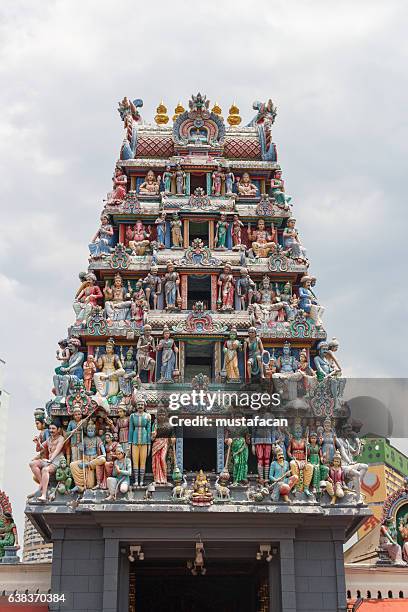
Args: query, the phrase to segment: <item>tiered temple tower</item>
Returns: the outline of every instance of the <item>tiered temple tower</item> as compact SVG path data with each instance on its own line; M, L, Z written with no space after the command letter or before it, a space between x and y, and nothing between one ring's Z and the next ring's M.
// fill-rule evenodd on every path
M360 497L360 479L367 466L354 463L360 448L341 397L345 382L336 356L337 340L328 342L307 254L297 231L290 197L286 194L272 134L277 109L271 101L254 103L255 117L243 128L238 108L233 104L225 121L220 107L199 93L190 100L186 111L179 103L170 126L166 107L160 103L153 126L143 122L139 112L143 101L124 98L118 106L125 133L110 192L102 210L100 226L90 244L89 268L82 272L74 303L75 321L59 348L59 364L53 377L53 398L36 414L38 459L30 465L41 489L28 500L27 515L54 547L52 592L65 593L66 602L54 602L51 609L72 610L243 610L247 611L346 610L342 543L369 514Z

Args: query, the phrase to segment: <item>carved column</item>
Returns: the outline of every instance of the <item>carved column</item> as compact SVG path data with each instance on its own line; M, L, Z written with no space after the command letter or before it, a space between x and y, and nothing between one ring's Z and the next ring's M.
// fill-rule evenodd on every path
M220 473L223 471L225 459L224 454L225 445L224 438L224 427L217 427L217 472Z
M217 307L217 298L218 286L217 284L218 278L216 274L212 274L214 275L211 275L211 310L216 311Z
M212 177L210 172L208 173L206 173L206 179L207 195L211 195L212 187Z
M184 221L183 232L184 248L188 248L189 246L189 219L185 219Z
M214 220L210 219L208 223L209 223L209 248L212 249L214 248Z
M221 343L222 342L218 341L214 343L214 378L216 382L221 382L220 377L220 373L222 368L221 365Z
M181 274L181 287L180 287L182 303L182 309L185 310L187 309L188 295L188 276L187 274L183 274L182 276Z
M179 343L179 353L178 357L179 361L180 380L182 383L184 379L185 361L185 344L182 340Z
M185 182L186 195L190 195L191 193L191 192L190 173L186 173Z
M124 245L125 243L125 225L124 223L120 223L119 226L119 237L118 242Z

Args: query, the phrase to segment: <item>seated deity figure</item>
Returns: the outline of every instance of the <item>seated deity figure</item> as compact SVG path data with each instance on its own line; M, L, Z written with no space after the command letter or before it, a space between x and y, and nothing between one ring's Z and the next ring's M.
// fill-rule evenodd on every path
M156 343L154 338L151 333L152 327L148 324L146 324L143 329L143 333L139 338L137 344L137 354L136 358L137 362L137 370L139 377L142 371L147 371L153 376L155 368L155 359L150 355L156 351Z
M395 565L403 566L408 564L403 560L401 547L398 542L398 532L393 517L386 517L381 524L379 543L380 550L384 551Z
M100 396L109 399L119 394L119 378L125 374L120 358L114 353L115 344L114 339L110 338L107 342L105 348L106 352L97 358L97 363L98 371L94 375L94 381L95 387Z
M289 307L288 302L278 301L277 302L276 293L272 288L270 279L266 274L262 279L261 284L258 290L258 298L262 315L262 320L266 322L284 321L286 312L287 314Z
M47 493L50 476L55 474L61 459L64 458L63 449L65 441L61 433L60 424L56 420L49 425L49 437L40 444L40 449L38 453L29 464L35 481L39 486L40 496L37 501L43 502L47 502ZM36 497L37 491L27 497Z
M135 224L132 233L131 238L128 242L129 247L135 255L139 256L143 256L149 248L150 244L150 229L148 226L148 231L145 230L142 220L138 220ZM130 232L128 236L130 237Z
M155 311L158 306L158 299L162 292L162 280L158 273L158 268L156 265L152 265L149 273L143 280L143 284L147 302L149 310L152 306Z
M112 179L113 183L113 188L112 192L108 196L108 204L114 205L119 203L123 201L126 195L127 181L127 176L123 172L120 166L116 166L114 175Z
M256 328L251 326L248 330L248 337L243 344L246 351L247 359L247 370L249 379L258 375L261 379L265 378L265 367L263 361L264 350L262 340L257 335Z
M303 310L312 320L317 327L322 327L321 317L323 314L325 309L319 304L315 295L312 289L313 284L316 280L315 277L306 275L301 278L299 291L299 308Z
M337 438L337 442L343 463L343 467L347 481L351 481L355 492L358 504L364 504L364 499L361 490L361 484L368 469L368 464L359 462L358 459L362 452L364 445L363 441L357 435L350 423L347 423L343 426L342 437Z
M229 339L225 341L223 349L224 355L224 368L226 375L227 381L240 381L240 376L238 358L238 351L242 351L242 346L241 342L237 339L237 330L234 326L233 328L231 328Z
M239 196L244 197L255 197L257 194L257 189L256 185L252 182L249 174L246 172L239 178L237 178L238 188L238 192Z
M330 388L332 396L335 400L340 397L344 388L345 381L341 376L341 372L333 362L330 356L328 356L329 350L327 341L320 341L317 346L318 354L314 359L317 375L318 382L326 381Z
M115 454L116 458L113 463L112 474L107 479L107 487L110 494L106 497L106 501L115 501L118 493L119 492L123 494L127 493L130 487L130 479L132 470L131 465L131 460L126 455L122 446L118 445L116 448Z
M105 299L105 310L107 321L109 322L116 321L114 322L130 320L130 309L129 302L130 294L123 285L123 281L121 276L119 273L115 275L113 286L110 287L107 280L103 291Z
M95 259L109 255L113 249L114 230L110 223L108 215L102 214L100 220L101 220L101 224L98 230L94 236L89 246L90 255L92 259Z
M287 454L290 461L290 468L293 475L297 476L296 490L304 492L306 496L311 496L310 488L313 475L313 465L308 460L308 443L303 434L302 424L298 423L295 426L293 435L289 443L287 450Z
M303 378L303 387L306 392L317 384L317 379L316 372L310 367L307 352L305 348L300 351L299 357L298 370L301 374Z
M307 262L307 258L306 251L302 245L299 238L297 229L295 228L296 222L295 218L288 219L286 228L283 231L283 247L285 252L293 258L298 261Z
M223 271L219 276L217 282L219 290L218 297L218 303L220 306L220 310L227 311L232 311L234 308L234 291L235 281L232 274L232 266L229 264L225 264Z
M281 355L276 359L277 372L272 375L275 386L278 392L290 401L298 397L298 382L303 380L303 376L299 369L299 364L295 357L292 355L291 346L287 341L283 346Z
M181 300L179 288L180 284L180 277L178 273L175 269L173 262L169 260L167 263L167 271L164 277L164 288L165 306L166 310L176 309L180 300Z
M134 321L137 326L142 326L144 322L148 308L148 304L145 292L143 286L143 280L139 279L136 283L135 290L132 295L130 303L130 310L131 320Z
M160 186L160 176L158 176L156 180L155 173L151 170L149 170L145 178L145 181L140 185L139 190L139 195L149 195L151 196L159 194Z
M176 194L179 195L184 195L185 193L185 188L186 174L182 169L180 165L178 163L175 173L174 173L176 181Z
M91 420L87 423L86 434L83 439L83 443L80 446L81 456L79 460L71 462L70 467L75 484L75 486L72 491L81 493L86 489L100 488L103 482L104 472L103 467L106 461L106 454L104 445L102 439L97 435L95 423Z
M282 172L276 169L274 178L272 178L271 183L271 191L277 205L281 208L285 210L289 210L289 204L292 198L285 194L284 183L282 179Z
M92 312L92 310L103 296L102 292L96 282L96 276L92 273L88 273L85 278L85 280L82 284L82 289L77 293L73 307L76 317L76 325L80 325L87 322Z
M170 336L170 331L166 324L163 328L163 337L159 342L156 350L161 353L161 359L160 378L158 382L165 383L173 382L173 373L176 368L176 364L178 349L174 340Z
M275 252L277 247L277 231L272 226L272 233L269 233L266 229L264 219L259 219L257 223L257 230L252 231L250 223L248 223L248 237L251 242L252 250L255 258L264 257L268 257L271 252Z
M326 482L326 491L331 498L331 505L334 505L338 499L342 499L345 494L346 485L345 480L345 472L342 466L341 455L337 450L334 455Z
M17 529L13 517L11 513L6 511L7 512L0 512L0 564L5 554L5 548L10 546L14 546L19 547L18 542Z
M81 343L78 338L71 338L68 342L68 349L70 353L70 356L67 363L58 368L59 373L54 375L53 381L56 398L60 403L66 403L66 397L68 394L71 387L83 379L83 371L84 353L80 352L79 350Z
M177 213L173 213L172 220L170 223L171 233L172 248L182 248L183 244L182 229L182 222L179 217Z
M220 220L216 223L215 240L215 248L225 249L227 248L226 243L229 224L228 225L227 217L225 213L221 213Z
M250 276L247 268L244 267L240 269L240 276L236 282L236 287L237 295L240 299L241 310L245 310L251 303L256 287L255 283Z

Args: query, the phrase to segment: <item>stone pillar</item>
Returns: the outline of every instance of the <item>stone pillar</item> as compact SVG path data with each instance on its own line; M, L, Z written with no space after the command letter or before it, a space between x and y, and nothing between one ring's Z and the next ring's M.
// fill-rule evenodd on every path
M224 453L225 448L224 435L224 427L217 427L217 470L220 474L223 470L225 461Z
M216 312L217 308L218 286L217 283L218 279L216 274L212 274L211 277L211 310Z
M185 310L187 309L188 295L188 275L186 274L182 274L181 277L181 284L180 288L182 303L182 309Z
M183 235L184 247L186 250L189 246L189 220L185 218L184 222L183 231Z
M102 612L117 612L118 606L119 563L119 540L116 538L105 537L104 554L104 573L103 596L103 605Z
M185 189L186 195L191 195L191 190L190 173L188 172L186 173L185 182Z
M214 244L214 220L210 220L208 221L209 227L209 243L208 245L210 249L213 249L215 245Z
M296 599L295 574L295 556L294 543L293 539L282 539L280 542L280 568L281 590L281 608L282 612L297 612Z
M268 565L268 579L269 601L269 612L280 612L282 608L281 595L281 585L280 558L274 557Z
M206 173L206 181L207 195L211 195L212 189L212 176L211 172L207 172L209 173Z

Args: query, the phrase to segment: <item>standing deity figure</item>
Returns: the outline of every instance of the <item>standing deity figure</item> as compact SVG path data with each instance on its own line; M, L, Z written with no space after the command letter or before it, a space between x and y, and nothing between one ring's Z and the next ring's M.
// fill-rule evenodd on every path
M123 285L123 280L120 274L116 273L112 287L106 282L103 291L105 299L105 309L106 317L108 322L116 321L124 321L130 319L130 309L129 302L130 294Z
M145 180L139 187L139 195L149 195L151 196L159 194L160 186L160 176L158 176L156 180L155 173L151 170L149 170L146 175Z
M135 224L132 233L132 235L128 234L129 239L128 244L129 247L135 255L139 256L143 256L149 248L150 244L150 239L151 235L149 226L147 232L145 229L142 221L138 220Z
M105 349L106 353L98 357L97 362L98 372L94 374L94 383L98 394L108 399L117 396L119 392L119 378L125 374L120 358L114 353L115 343L114 338L110 338L106 343Z
M244 343L244 348L246 352L247 360L247 370L249 379L258 375L262 380L265 376L263 358L264 350L262 340L257 335L256 328L251 326L248 330L248 337Z
M279 501L280 497L286 502L290 502L288 495L298 481L298 475L292 473L289 463L285 458L283 451L279 446L276 452L276 459L270 464L269 479L272 482L271 501Z
M312 489L312 493L319 493L322 485L326 480L329 470L328 466L324 465L322 461L321 447L318 438L317 433L313 432L309 436L309 440L307 448L307 456L309 463L313 466Z
M112 474L107 479L107 487L110 494L106 497L106 501L112 501L116 500L117 494L118 492L125 494L128 492L130 485L131 470L132 471L130 458L126 457L123 447L119 444L116 448L115 454L116 458L113 463Z
M76 315L76 320L75 325L80 325L87 322L92 312L92 310L97 304L98 300L103 297L102 291L96 283L96 276L92 273L88 273L86 276L84 281L81 286L81 289L77 292L73 306L74 311Z
M340 377L341 372L337 367L333 361L326 341L320 341L317 346L318 354L314 359L314 363L316 367L318 382L327 380L329 381L332 397L336 400L341 394L344 383L344 379Z
M140 279L136 282L135 289L132 294L130 302L126 302L130 310L130 317L132 321L134 321L137 326L142 326L145 318L145 314L148 309L148 304L145 292L143 286L143 281L144 280ZM133 290L132 289L130 283L129 284L129 291Z
M34 479L39 485L39 490L41 494L38 498L38 502L47 502L47 492L50 476L55 473L60 461L64 457L63 450L65 441L57 422L52 422L49 426L49 436L40 446L40 451L32 460L29 465L33 474ZM37 495L37 491L32 494L28 497L33 497ZM43 458L44 453L48 458Z
M166 194L170 194L171 192L171 186L173 174L171 170L171 166L167 165L164 174L163 172L162 178L164 189L164 193Z
M212 195L219 196L221 195L222 183L224 176L220 165L218 165L216 170L212 173Z
M78 338L72 338L68 341L68 345L67 347L70 353L70 356L67 363L58 368L59 373L53 376L53 381L55 393L57 398L60 403L66 403L66 397L71 386L83 379L83 369L84 353L80 352L79 350L81 343Z
M182 248L183 244L182 229L182 222L179 217L177 213L173 213L172 220L170 223L171 230L172 248Z
M273 224L271 224L271 234L266 229L264 219L259 219L257 223L257 230L252 231L250 223L248 223L248 237L251 242L252 251L255 257L255 258L268 257L271 252L275 252L277 240L277 231L273 228Z
M237 338L237 329L234 327L232 327L230 332L229 339L225 341L223 349L224 355L224 368L226 375L227 381L240 381L240 376L238 358L238 352L242 350L242 346L241 342Z
M71 471L74 479L75 485L73 492L82 492L86 489L100 488L102 484L104 475L104 464L106 460L105 448L102 439L97 435L95 422L89 421L86 428L86 433L80 445L80 451L81 455L79 460L72 461L70 465Z
M155 265L151 266L149 274L143 279L145 293L149 310L152 306L156 310L158 306L158 298L162 291L162 282L161 278L158 274L158 267Z
M246 485L248 482L248 456L249 458L248 442L249 434L247 428L243 427L236 427L231 432L231 437L226 439L226 444L230 447L227 457L231 451L233 465L232 474L233 486L240 483Z
M256 197L258 192L256 185L252 182L249 174L246 171L242 176L237 178L238 192L239 196L244 197Z
M331 419L328 416L323 423L323 430L320 436L319 441L321 448L321 453L322 461L324 465L330 465L332 462L339 445L334 431L332 427Z
M156 484L164 485L168 484L167 479L168 470L167 463L167 457L170 441L173 445L176 439L172 437L173 432L167 418L167 412L163 409L159 409L157 416L152 428L152 468L154 480Z
M237 295L240 299L241 310L245 310L251 303L256 287L255 283L250 276L247 268L243 267L240 270L240 276L236 282L236 287Z
M285 210L289 210L289 204L292 198L285 194L284 182L282 179L282 172L276 169L274 178L271 179L271 191L277 205Z
M290 467L293 475L297 476L298 480L296 486L297 490L304 492L306 496L311 496L310 485L312 481L313 473L313 465L308 461L307 454L307 441L303 436L303 431L300 424L296 424L295 427L293 436L290 441L287 450L287 454L290 461Z
M326 359L331 363L333 370L337 370L337 371L340 376L341 372L341 367L337 359L334 354L338 350L339 344L338 340L336 338L332 338L332 340L327 343L328 345L328 349L325 355Z
M117 434L118 440L127 457L129 454L129 418L124 407L120 405L118 408L118 418L115 426L114 433Z
M310 367L307 353L306 349L302 349L299 355L298 372L300 372L303 378L303 385L306 392L317 384L317 379L316 372Z
M316 278L306 275L301 278L301 285L298 292L299 294L299 308L303 310L312 320L317 327L322 327L321 317L325 311L324 307L320 306L312 289L312 285Z
M233 186L235 181L235 177L229 166L227 166L225 170L225 175L224 173L225 179L225 189L226 195L232 195L233 191Z
M258 478L260 483L267 482L269 479L269 474L272 449L275 439L273 428L267 425L258 425L252 428L251 442L252 446L252 454L256 456L257 462ZM269 419L272 415L266 413L260 416L265 420Z
M221 213L220 220L216 223L215 242L215 248L226 249L226 245L227 235L229 225L227 219L226 213Z
M132 383L133 378L136 376L136 361L134 355L134 351L133 347L129 347L124 357L122 349L121 347L121 360L124 372L124 375L119 378L119 384L120 392L125 396L131 396L133 388ZM124 441L120 440L121 444Z
M0 515L0 564L5 554L5 547L12 546L18 546L17 530L12 514L9 512L5 512Z
M88 394L91 392L94 374L96 373L97 369L94 355L89 354L84 362L83 367L83 380L85 389Z
M167 271L164 277L164 286L165 306L166 310L176 309L180 299L181 301L179 288L180 284L180 278L178 273L175 269L172 261L168 261L166 267Z
M80 446L83 434L83 430L82 411L80 407L76 406L73 410L72 417L68 424L67 429L67 436L69 436L69 452L67 452L68 463L74 461L78 461L80 458Z
M398 542L398 533L393 517L388 517L383 520L380 530L379 546L381 550L385 552L394 564L403 566L407 564L403 560L401 547Z
M175 172L176 184L176 194L179 195L184 195L185 193L185 186L186 174L182 169L180 165L178 164Z
M145 469L147 457L150 453L151 443L151 415L145 411L145 400L140 398L135 401L132 398L132 404L137 410L130 415L129 424L129 436L128 441L131 446L131 451L133 471L134 481L135 486L143 486L144 482Z
M233 250L239 250L242 245L242 229L245 225L240 220L238 214L233 215L232 230L232 236Z
M92 239L91 243L89 245L90 256L94 259L104 256L109 255L113 249L114 231L112 226L110 223L108 215L102 214L100 220L101 220L101 224L98 230Z
M159 383L164 383L173 382L173 373L176 368L176 360L178 351L178 347L175 345L175 341L170 336L170 330L166 324L163 328L163 337L159 342L156 350L161 353L161 363Z
M111 431L106 431L104 438L104 442L106 457L106 461L103 466L103 478L101 483L100 488L105 489L107 488L107 479L112 476L114 464L114 460L116 459L116 451L118 446L118 442L113 440L113 435Z
M356 461L363 451L363 441L358 438L356 433L353 429L351 424L346 423L343 428L342 437L337 439L337 443L340 452L347 481L351 480L353 484L353 488L355 492L358 505L364 503L364 499L361 490L361 484L368 469L368 464L362 463Z
M341 455L337 450L332 462L326 482L326 490L331 498L331 505L334 505L338 499L342 499L345 493L344 490L346 488L345 477L345 472L342 466Z
M155 221L157 236L157 241L158 247L162 249L165 248L166 228L166 212L162 211L159 216Z
M221 310L226 311L232 311L234 308L234 288L235 282L232 273L232 266L227 263L223 269L223 273L220 274L217 282L219 290L218 295L218 303Z
M148 324L146 324L143 329L143 333L139 338L137 344L137 367L138 377L144 371L148 371L153 376L155 368L155 360L150 354L156 350L155 340L151 333L152 327Z
M286 252L293 258L297 260L301 260L303 262L307 262L307 258L306 251L302 245L299 238L297 229L295 228L296 222L296 218L291 218L287 220L287 225L283 231L283 247Z
M123 172L120 166L117 165L115 169L114 175L112 179L113 184L113 188L112 192L108 195L108 204L117 204L123 201L126 195L127 183L127 176Z
M42 453L42 444L49 436L49 432L45 420L45 413L44 409L37 409L34 414L35 418L35 425L38 433L36 435L33 439L33 441L35 444L35 449L37 453Z

